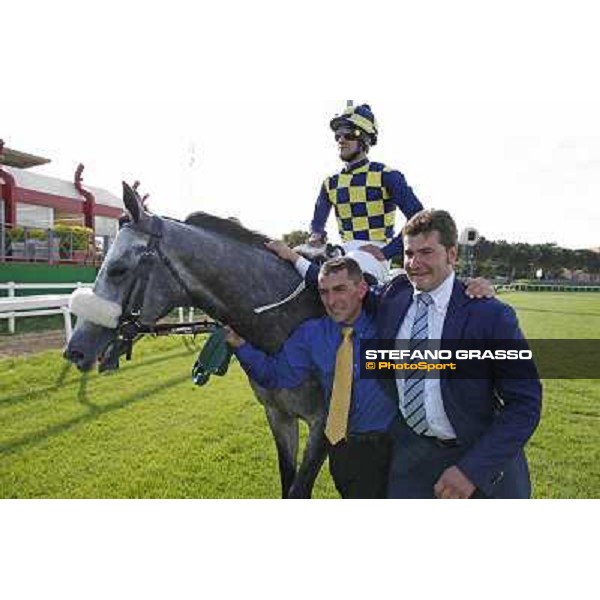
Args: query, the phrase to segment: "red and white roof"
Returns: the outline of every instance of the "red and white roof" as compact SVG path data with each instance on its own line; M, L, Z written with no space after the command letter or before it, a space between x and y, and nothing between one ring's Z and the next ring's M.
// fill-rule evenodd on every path
M14 178L15 184L18 188L29 190L84 202L86 200L77 190L73 182L56 178L26 170L6 166L2 168ZM122 199L108 191L103 189L89 186L85 186L93 195L97 204L118 208L122 208Z

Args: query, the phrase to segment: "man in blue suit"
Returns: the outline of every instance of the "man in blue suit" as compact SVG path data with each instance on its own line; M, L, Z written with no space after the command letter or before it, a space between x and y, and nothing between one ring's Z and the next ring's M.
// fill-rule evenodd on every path
M454 371L441 371L441 377L419 381L412 377L385 381L388 391L398 404L402 415L392 427L393 454L389 478L388 493L391 498L528 498L531 494L529 472L523 449L539 422L541 406L541 384L533 369L530 378L524 379L522 366L512 361L494 361L476 378L459 378ZM382 339L412 340L413 333L422 339L441 340L442 348L452 340L523 340L513 308L493 298L475 298L465 292L465 284L456 279L454 271L458 252L456 224L446 211L425 210L413 215L403 230L407 279L401 275L382 287L372 288L365 301L366 309L376 314L378 336ZM283 258L293 263L309 284L315 285L318 269L279 243L271 243L270 248Z
M414 381L415 377L388 381L396 390L402 416L393 427L394 445L388 492L393 498L467 498L471 497L526 498L531 495L529 472L523 449L539 422L541 406L541 385L536 373L524 380L516 361L495 361L488 367L484 378L459 379L454 371L442 371L439 378ZM473 299L466 296L464 284L456 279L454 271L458 250L456 225L449 213L439 210L424 210L413 216L404 227L405 267L411 286L401 279L393 280L375 300L379 335L383 338L415 340L423 336L432 340L441 340L442 349L448 340L523 340L513 308L495 299Z

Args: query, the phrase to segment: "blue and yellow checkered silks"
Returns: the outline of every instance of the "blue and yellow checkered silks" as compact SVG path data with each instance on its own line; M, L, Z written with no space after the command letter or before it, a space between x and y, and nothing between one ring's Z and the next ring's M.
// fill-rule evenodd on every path
M396 205L391 201L389 192L383 185L383 173L388 173L392 170L381 163L370 162L347 173L342 172L327 178L324 184L330 203L334 206L340 235L343 241L361 240L370 241L390 242L394 236L394 229Z

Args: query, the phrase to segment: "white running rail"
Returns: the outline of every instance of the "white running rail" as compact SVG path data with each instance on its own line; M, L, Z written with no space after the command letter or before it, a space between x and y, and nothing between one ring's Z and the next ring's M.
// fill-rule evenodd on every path
M20 290L49 290L58 289L71 290L81 287L93 287L92 283L20 283L11 282L7 283L0 283L0 290L8 290L8 295L0 298L0 319L8 319L10 333L15 334L15 319L20 317L43 316L57 314L63 314L66 340L68 342L72 333L71 315L68 306L70 294L60 294L25 296L16 296L15 291Z

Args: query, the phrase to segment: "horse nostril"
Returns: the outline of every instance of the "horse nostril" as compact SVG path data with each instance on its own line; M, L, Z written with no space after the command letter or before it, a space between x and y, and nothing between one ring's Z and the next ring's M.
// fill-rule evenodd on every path
M63 354L63 358L72 362L76 364L83 360L84 354L80 351L76 349L72 349L66 348Z

